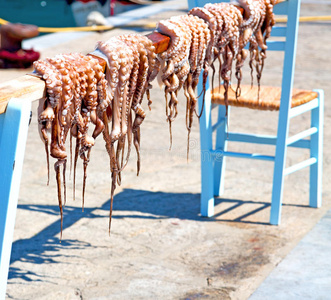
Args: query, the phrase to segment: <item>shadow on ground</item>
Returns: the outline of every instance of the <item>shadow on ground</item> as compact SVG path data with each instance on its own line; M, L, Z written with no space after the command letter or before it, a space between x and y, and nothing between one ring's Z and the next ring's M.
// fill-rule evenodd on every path
M154 192L141 190L125 189L114 197L114 212L113 219L128 218L153 219L175 218L206 222L214 221L247 223L261 225L265 225L268 223L247 221L246 218L270 207L270 203L254 201L247 201L232 199L215 199L215 206L225 204L226 208L216 213L214 217L210 218L204 218L200 216L200 194L184 193L174 193ZM95 247L90 244L82 241L76 240L64 239L61 241L56 237L60 234L61 225L60 218L48 226L31 238L18 240L13 243L11 259L11 264L17 261L26 262L36 264L53 264L57 263L56 258L61 255L57 253L63 248L70 249L79 249L89 247ZM64 210L64 215L63 228L68 228L81 219L108 218L108 215L101 212L109 212L110 200L108 200L100 207L85 207L84 211L79 207L66 206ZM19 210L20 209L54 215L59 215L59 210L58 206L46 205L18 205ZM35 280L43 280L38 278L38 274L23 271L17 268L11 267L9 273L9 279L18 278L28 281ZM245 205L245 213L231 220L221 217L230 212L243 206Z

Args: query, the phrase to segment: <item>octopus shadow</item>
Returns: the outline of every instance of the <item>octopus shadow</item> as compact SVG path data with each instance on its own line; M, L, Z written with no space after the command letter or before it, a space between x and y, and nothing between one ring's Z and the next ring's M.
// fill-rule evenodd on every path
M217 213L214 217L206 218L200 216L200 194L184 193L176 193L154 192L141 190L125 189L114 197L113 216L113 222L117 219L125 218L156 219L174 218L194 220L199 222L230 221L221 218L222 214L226 214L229 210L238 208L239 206L248 205L245 209L246 213L231 222L246 222L244 218L261 210L267 208L269 204L261 202L261 206L259 210L256 209L256 202L226 199L216 199L214 204L218 205L222 203L232 203L233 205L227 209ZM61 257L60 250L64 248L69 249L80 249L90 247L96 247L89 243L77 239L73 240L64 238L60 242L59 237L61 227L60 216L58 219L30 238L17 240L12 244L11 264L18 261L36 264L55 264L59 262L58 258ZM83 213L81 207L72 207L67 205L64 210L63 228L68 229L78 221L84 218L90 219L97 218L108 218L108 213L110 206L110 200L108 200L100 207L85 207ZM52 280L35 273L12 266L9 271L9 279L14 279L18 278L27 281L43 281ZM59 209L57 205L28 205L20 204L17 208L34 212L59 216ZM249 204L255 204L254 209L250 210ZM264 223L253 222L256 224L266 224Z
M80 240L64 239L60 240L59 236L61 229L61 224L58 206L46 205L18 205L18 209L22 209L30 211L59 216L58 220L52 223L36 234L29 238L16 240L12 245L11 259L10 264L12 264L18 261L25 263L36 264L55 264L59 262L58 258L63 256L59 253L62 248L71 249L81 249L89 247L95 247L88 243ZM64 214L63 228L68 228L83 218L89 218L100 217L92 213L97 208L88 208L84 214L81 208L71 207L65 207ZM25 281L50 281L51 279L33 272L15 267L10 267L8 277L8 284L14 283L9 280L19 278Z

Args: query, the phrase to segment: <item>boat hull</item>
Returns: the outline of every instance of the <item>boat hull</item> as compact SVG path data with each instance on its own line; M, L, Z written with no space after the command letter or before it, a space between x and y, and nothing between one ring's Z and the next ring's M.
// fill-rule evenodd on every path
M104 1L77 1L55 0L5 0L0 2L1 19L2 18L12 23L32 24L41 27L65 27L86 26L86 19L89 13L96 10L106 17L110 16L110 0Z

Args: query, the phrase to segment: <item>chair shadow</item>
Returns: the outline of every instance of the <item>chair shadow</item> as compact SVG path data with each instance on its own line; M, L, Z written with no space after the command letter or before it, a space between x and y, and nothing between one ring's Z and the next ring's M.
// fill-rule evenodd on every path
M228 207L224 209L219 212L216 212L213 218L223 222L234 223L238 223L238 222L247 224L266 225L270 225L270 223L266 222L253 221L245 220L247 218L264 210L270 208L271 204L267 202L255 201L248 200L228 199L223 199L215 198L215 206L223 204L227 204ZM229 213L246 205L250 205L256 207L257 204L258 207L254 209L250 209L244 208L247 212L235 218L231 219L226 219L221 217Z
M217 221L232 223L240 223L260 225L270 225L270 223L268 222L250 221L245 219L251 216L271 207L271 203L267 202L247 200L230 199L220 198L215 198L215 206L223 204L227 204L229 207L222 210L214 214L213 219L217 219ZM250 205L254 207L259 206L254 209L249 209L245 208L246 213L243 214L237 217L232 219L226 219L221 217L235 209L239 209L243 206ZM290 204L286 203L282 203L282 206L305 207L306 209L310 205Z
M177 218L205 222L212 222L216 221L249 223L260 225L269 225L268 223L258 222L251 222L243 219L269 207L270 203L251 201L246 201L231 199L215 199L215 205L220 205L221 203L234 204L218 213L214 217L206 218L200 216L200 194L186 193L176 193L154 192L141 190L125 189L114 197L113 213L113 219L129 218L156 219ZM61 226L59 217L56 221L46 227L31 238L17 240L12 244L11 264L17 261L26 262L36 264L53 264L57 263L56 258L60 256L59 251L63 248L80 249L94 246L89 243L78 240L66 239L59 240L59 235ZM74 207L67 205L64 210L63 228L68 228L83 218L91 219L98 218L108 218L108 214L102 214L102 211L109 212L110 202L109 199L100 207L85 207L83 213L81 207ZM59 216L59 209L57 205L28 205L20 204L17 209L21 209ZM20 278L26 281L46 280L38 275L29 271L27 272L17 268L11 267L9 271L8 279ZM221 219L223 215L241 206L254 204L254 209L245 208L246 213L232 220L226 219ZM256 208L257 203L260 207Z

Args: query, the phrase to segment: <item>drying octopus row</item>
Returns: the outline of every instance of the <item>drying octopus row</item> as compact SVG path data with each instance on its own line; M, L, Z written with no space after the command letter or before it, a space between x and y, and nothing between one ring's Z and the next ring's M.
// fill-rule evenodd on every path
M153 42L145 36L133 34L114 37L105 42L98 42L94 51L88 55L74 53L58 55L53 58L47 58L34 63L34 74L45 80L46 86L46 94L39 107L40 134L45 145L49 179L49 154L57 160L55 164L62 233L63 209L66 199L66 187L65 178L67 158L66 139L70 134L70 158L72 158L72 138L76 139L74 162L73 183L75 187L76 169L78 156L82 157L84 170L82 199L84 204L84 196L89 159L94 140L102 133L109 159L112 182L111 187L110 225L114 192L117 184L121 184L121 173L128 162L133 144L137 153L137 175L140 169L140 127L146 115L142 107L143 96L147 94L148 106L152 104L149 91L153 80L157 77L160 85L164 87L166 103L166 113L172 140L171 123L177 116L178 92L182 88L187 101L186 106L186 124L189 140L194 114L198 116L196 89L202 72L203 100L205 95L208 72L212 69L212 82L214 81L215 61L219 61L219 81L223 80L225 103L231 79L233 63L237 80L236 95L240 96L241 69L246 58L250 55L249 63L251 70L255 67L259 84L267 49L266 41L274 24L273 5L275 0L239 0L230 3L207 4L202 8L194 8L186 15L177 16L158 22L156 31L170 37L170 43L166 51L156 54ZM61 165L63 169L64 200L62 200L61 181ZM105 73L98 58L107 62ZM88 132L91 122L94 127L91 137ZM244 18L238 7L242 7L245 11ZM248 51L243 48L249 43Z
M196 89L200 74L203 68L203 100L204 98L209 68L213 69L212 86L214 81L215 68L214 64L217 59L219 63L219 85L223 81L224 91L224 98L226 106L228 102L228 91L231 80L233 62L235 62L235 74L237 81L236 96L240 97L240 85L242 78L242 69L245 59L250 55L249 64L253 73L253 68L256 68L258 86L260 86L260 80L267 48L266 41L270 35L271 29L275 22L273 11L274 0L237 0L230 3L207 4L203 7L192 8L187 15L176 16L158 23L156 30L161 33L170 36L171 40L169 48L159 55L161 67L159 82L165 86L166 104L168 108L167 113L171 134L171 123L177 114L177 93L183 87L187 99L186 122L189 137L192 125L194 113L200 116L196 109L197 98ZM244 8L244 17L238 8ZM249 50L244 49L249 43Z
M145 117L145 113L141 106L143 97L146 92L149 98L150 83L156 76L157 62L154 45L147 37L134 34L111 38L106 42L99 42L93 54L107 60L106 75L103 71L98 59L90 55L84 55L75 53L58 55L53 58L48 58L34 62L34 74L45 80L46 86L46 96L39 105L39 114L40 134L45 145L49 178L49 154L57 160L54 165L56 173L59 206L61 215L61 234L63 223L63 209L66 199L66 190L65 177L67 160L66 141L68 134L70 135L70 154L72 146L72 138L76 138L76 145L74 159L73 184L75 188L76 168L79 155L83 160L84 171L82 200L84 204L85 185L90 154L95 138L102 133L110 160L110 169L112 178L110 220L111 220L113 197L116 186L121 180L121 173L128 161L133 143L138 154L137 169L138 174L140 167L140 126ZM64 200L62 200L60 166L63 166L63 172ZM94 126L92 136L87 135L91 122ZM127 145L126 157L124 157L126 143Z

